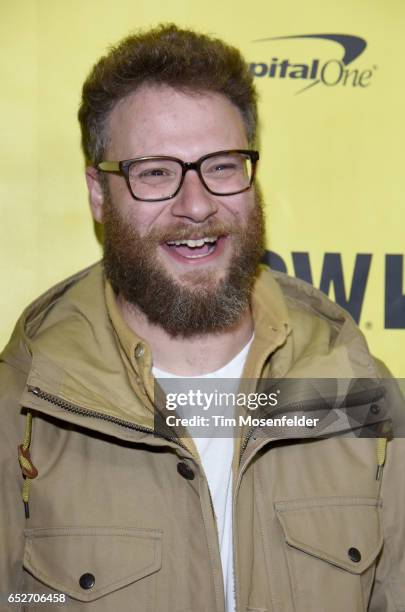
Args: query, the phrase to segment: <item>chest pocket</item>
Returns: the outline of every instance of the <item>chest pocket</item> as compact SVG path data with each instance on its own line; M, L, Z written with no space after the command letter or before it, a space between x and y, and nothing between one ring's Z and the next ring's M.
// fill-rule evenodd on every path
M282 528L286 544L286 555L294 598L298 609L302 611L325 610L332 612L366 610L374 577L375 563L383 542L379 513L380 501L373 498L354 498L338 497L282 502L275 503L276 513Z
M58 528L25 530L26 542L24 556L24 567L28 572L25 587L36 593L40 592L59 591L78 601L76 606L72 600L70 610L83 609L79 602L88 602L84 609L93 609L91 602L95 602L94 609L101 610L128 609L130 601L134 611L153 610L154 592L154 575L162 566L162 532L158 530L130 528L108 528Z

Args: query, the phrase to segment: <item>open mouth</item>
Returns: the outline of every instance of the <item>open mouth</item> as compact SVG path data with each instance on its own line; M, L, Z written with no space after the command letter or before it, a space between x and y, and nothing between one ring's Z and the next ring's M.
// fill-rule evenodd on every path
M199 238L180 240L166 241L165 245L173 255L190 260L193 259L201 259L213 255L226 237L224 236L208 236Z

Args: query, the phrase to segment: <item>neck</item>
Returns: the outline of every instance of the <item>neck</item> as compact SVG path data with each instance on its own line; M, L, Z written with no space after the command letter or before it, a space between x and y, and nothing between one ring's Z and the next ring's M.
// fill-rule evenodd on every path
M236 356L249 341L253 333L253 319L250 309L246 310L236 324L221 332L193 336L188 338L171 336L160 326L150 323L145 315L119 295L117 299L118 306L124 319L129 327L140 337L147 341L151 349L153 358L153 365L158 368L180 376L198 376L212 372L224 366Z

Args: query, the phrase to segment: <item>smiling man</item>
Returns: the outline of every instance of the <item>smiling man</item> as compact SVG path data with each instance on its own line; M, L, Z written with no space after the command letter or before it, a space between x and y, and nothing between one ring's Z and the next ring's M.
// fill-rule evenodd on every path
M28 604L48 603L58 609L105 612L128 609L137 612L343 612L392 612L405 608L405 493L403 440L393 439L393 426L401 422L401 402L392 387L382 379L364 339L348 314L310 285L259 266L264 250L264 227L261 196L254 177L259 155L256 149L256 93L241 53L219 40L170 25L128 37L97 62L84 84L79 116L92 216L104 228L103 261L56 285L25 310L0 360L0 468L2 473L0 519L0 608L25 609ZM235 399L231 414L216 414L215 423L230 423L230 430L198 435L187 423L205 423L223 385ZM265 408L252 419L251 412L264 402ZM171 417L163 427L165 402ZM178 393L196 382L203 387ZM242 428L232 425L242 416ZM209 394L204 384L215 384Z

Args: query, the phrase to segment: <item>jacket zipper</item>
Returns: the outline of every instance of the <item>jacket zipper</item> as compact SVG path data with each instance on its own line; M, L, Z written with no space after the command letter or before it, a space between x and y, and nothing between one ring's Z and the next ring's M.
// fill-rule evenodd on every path
M245 451L250 438L255 428L251 428L243 439L240 450L239 457L239 465L240 467L241 460L243 455Z
M379 401L385 395L385 391L379 388L379 395L375 391L369 392L364 392L365 394L362 399L363 399L363 403ZM251 427L247 433L244 437L241 446L239 456L239 466L240 466L242 457L245 451L253 432L260 427ZM305 410L305 403L298 404L295 402L285 405L282 410L279 409L273 416L276 417L280 414L288 413L291 409L297 408L301 410ZM352 404L346 404L350 407Z
M166 436L156 433L156 431L150 428L138 425L128 421L106 414L102 414L92 410L85 409L75 404L66 401L58 397L41 390L40 388L28 385L28 391L37 397L46 401L71 413L96 419L113 423L125 428L152 434L163 439L173 442L188 451L188 449L179 441L177 437Z

